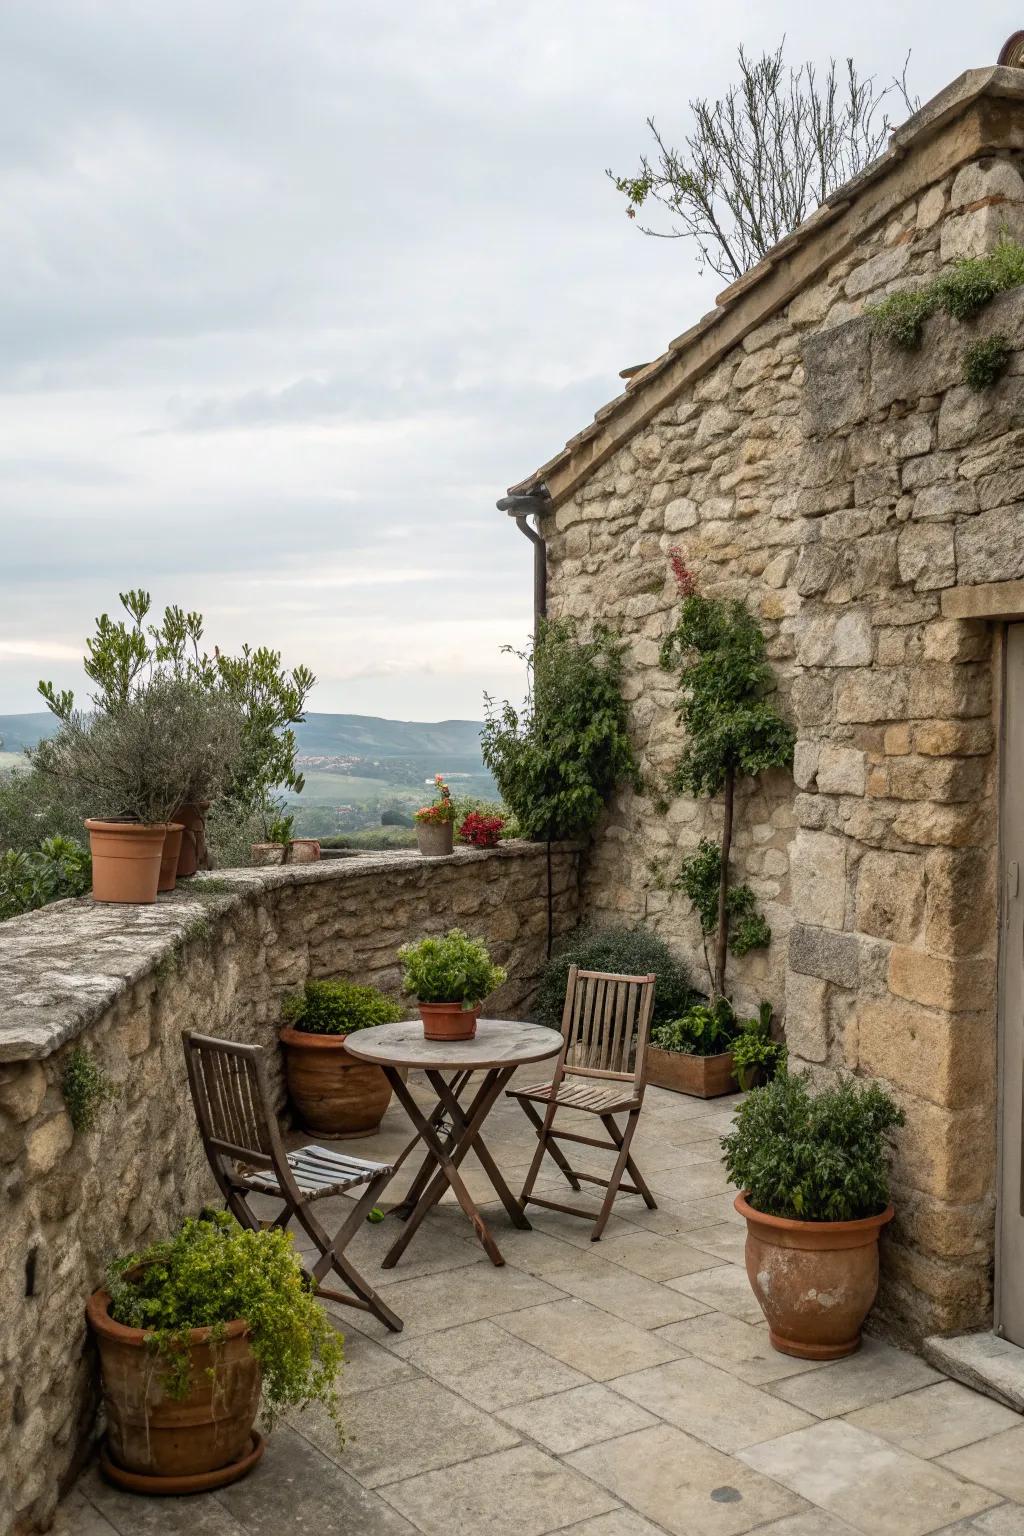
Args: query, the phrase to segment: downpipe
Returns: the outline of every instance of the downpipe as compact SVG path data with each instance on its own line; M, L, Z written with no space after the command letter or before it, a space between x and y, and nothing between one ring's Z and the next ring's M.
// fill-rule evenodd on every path
M533 546L533 592L534 638L538 636L541 621L546 617L546 598L547 566L545 541L538 530L541 517L550 505L550 496L546 488L542 486L531 494L512 494L497 500L497 508L514 518L519 529ZM537 527L532 527L527 519L533 515Z

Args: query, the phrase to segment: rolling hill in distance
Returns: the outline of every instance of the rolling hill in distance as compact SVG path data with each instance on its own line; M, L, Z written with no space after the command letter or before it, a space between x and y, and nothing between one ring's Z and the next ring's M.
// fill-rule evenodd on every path
M379 826L382 812L398 810L406 815L431 797L431 780L438 771L449 777L454 793L487 799L496 798L494 782L483 764L480 747L481 721L455 719L436 722L409 722L362 715L310 712L295 730L298 746L298 764L306 780L301 796L288 796L296 821L296 833L312 836L327 836ZM56 720L48 711L0 715L0 769L23 762L22 752L56 730Z

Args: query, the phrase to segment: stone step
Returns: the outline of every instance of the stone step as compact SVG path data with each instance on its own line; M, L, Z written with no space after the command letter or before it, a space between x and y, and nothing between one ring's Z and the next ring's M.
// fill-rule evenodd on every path
M949 1376L1019 1412L1024 1413L1024 1349L988 1331L947 1337L935 1336L924 1339L923 1352L926 1359Z

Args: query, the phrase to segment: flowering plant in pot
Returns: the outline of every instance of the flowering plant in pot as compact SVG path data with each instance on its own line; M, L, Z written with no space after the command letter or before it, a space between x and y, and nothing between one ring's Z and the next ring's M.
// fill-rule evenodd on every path
M404 966L403 989L416 998L423 1023L425 1038L446 1040L474 1038L482 1000L505 981L507 974L504 968L494 965L483 942L468 936L462 929L454 928L442 937L426 937L402 947L398 953Z
M438 857L450 855L453 850L453 826L456 816L456 809L452 800L450 788L441 774L435 774L435 800L430 804L419 808L414 814L419 852L424 857Z
M507 819L502 815L488 815L479 811L470 811L461 822L458 829L458 835L461 841L469 843L478 848L492 848L498 845Z
M60 722L56 735L39 743L30 756L36 769L60 781L73 801L88 807L92 814L87 820L93 861L93 896L100 901L153 902L161 883L161 864L168 833L181 835L172 815L200 774L207 784L226 768L238 737L236 716L230 704L204 696L180 679L157 674L114 705L88 714L74 708L73 694L49 691L47 697ZM178 850L175 844L173 858L164 867L164 889L173 886Z
M185 1492L223 1485L248 1471L262 1452L262 1440L252 1431L261 1397L268 1428L283 1409L319 1400L337 1423L337 1380L344 1344L313 1296L288 1233L278 1229L247 1231L228 1213L210 1213L199 1219L187 1219L176 1235L111 1265L106 1286L90 1298L86 1313L98 1345L107 1422L103 1469L114 1481L138 1491Z
M286 998L282 1009L285 1022L280 1034L284 1054L288 1091L303 1127L323 1135L345 1138L372 1135L378 1128L391 1098L391 1087L381 1067L352 1058L346 1048L346 1036L360 1030L400 1020L405 1014L401 1004L372 986L359 985L343 979L307 981L303 991Z
M770 1084L752 1091L736 1113L734 1130L722 1140L725 1167L732 1182L742 1189L734 1204L747 1223L746 1266L749 1280L768 1323L773 1347L798 1358L833 1359L858 1349L862 1324L878 1292L880 1230L891 1220L889 1165L892 1131L904 1123L904 1114L880 1085L848 1079L813 1095L809 1075L779 1073Z

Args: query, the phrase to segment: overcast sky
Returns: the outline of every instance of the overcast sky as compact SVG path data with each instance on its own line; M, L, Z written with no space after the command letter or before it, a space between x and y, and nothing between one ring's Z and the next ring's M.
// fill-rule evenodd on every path
M206 613L208 637L224 648L267 642L318 673L312 708L418 719L480 715L482 689L517 692L520 680L500 646L524 641L530 624L530 548L493 502L508 486L545 460L620 388L618 369L651 358L711 304L721 282L699 274L688 246L641 237L602 171L635 169L652 111L672 139L685 133L691 95L720 93L732 80L737 42L756 53L787 35L791 61L852 53L863 69L889 75L912 46L911 85L925 99L965 68L992 63L1015 18L993 0L965 7L925 0L861 0L855 5L627 0L414 0L372 7L339 0L6 0L0 10L0 712L34 709L39 676L80 688L79 654L94 617L130 585Z

